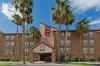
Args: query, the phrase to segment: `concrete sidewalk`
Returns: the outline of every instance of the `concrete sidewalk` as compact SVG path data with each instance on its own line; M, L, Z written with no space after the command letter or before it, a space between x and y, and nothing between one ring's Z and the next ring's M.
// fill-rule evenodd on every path
M16 65L19 66L67 66L64 64L19 64L21 65Z

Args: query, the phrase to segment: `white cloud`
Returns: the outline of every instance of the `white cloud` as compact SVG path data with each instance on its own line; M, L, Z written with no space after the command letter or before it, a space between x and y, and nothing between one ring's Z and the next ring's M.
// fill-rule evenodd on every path
M21 17L22 17L22 16L19 11L16 11L14 7L9 3L2 3L2 6L1 11L4 15L8 17L8 19L12 19L12 15L17 14Z
M93 8L100 9L100 0L71 0L71 4L73 9L75 13L78 12L84 12L88 10Z
M93 25L100 24L100 18L96 20L90 22L89 25Z

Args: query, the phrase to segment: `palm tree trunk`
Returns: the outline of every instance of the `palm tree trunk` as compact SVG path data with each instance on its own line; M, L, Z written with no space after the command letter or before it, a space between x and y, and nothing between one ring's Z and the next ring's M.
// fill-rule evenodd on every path
M28 23L26 26L26 35L28 32Z
M81 45L82 41L81 42L82 38L81 33L80 35L80 47L81 50ZM81 60L81 56L80 56L79 57L79 63ZM82 51L80 50L80 55L82 54Z
M64 51L65 55L65 62L67 60L66 56L67 56L66 52L67 44L68 34L67 36L68 32L68 26L66 26L65 37L65 44L64 42L65 46L65 53Z
M25 33L26 37L25 39L26 41L27 42L28 42L27 38L28 40L28 23L26 26L26 35ZM25 60L27 60L26 57L27 53L25 51ZM25 47L26 49L26 46Z
M58 44L58 62L60 62L60 58L61 60L60 55L60 23L59 25L58 36L59 36L58 39L59 37Z
M87 40L88 42L88 48L87 46L88 50L87 56L88 58L89 63L90 62L89 51L90 50L89 47L89 31L87 32L88 34Z
M25 34L25 24L26 23L22 22L22 46L23 58L23 64L25 64L25 46L24 42Z
M19 37L18 32L19 34L18 30L19 32L18 27L18 23L17 26L17 38L18 50L18 60L20 56L19 53L20 49L19 51L19 42L18 35Z

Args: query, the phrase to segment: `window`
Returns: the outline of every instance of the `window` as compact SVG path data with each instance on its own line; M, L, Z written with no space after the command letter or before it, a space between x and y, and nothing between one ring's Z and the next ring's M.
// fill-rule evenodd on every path
M88 36L88 33L86 33L82 34L86 37Z
M88 48L83 48L83 53L88 53Z
M89 32L89 36L93 36L92 37L94 36L94 32Z
M61 53L64 53L64 48L60 48Z
M4 37L6 38L4 39L9 40L13 40L14 39L14 35L9 35L11 36L8 35Z
M72 48L66 48L67 53L70 53L71 49Z
M27 49L25 49L25 53L28 54L29 52L29 50Z
M6 55L9 54L14 54L14 49L10 48L6 48L5 51Z
M25 46L29 46L33 43L32 42L26 41L25 44Z
M6 42L6 47L10 46L9 42Z
M15 39L14 38L14 35L10 35L9 38L11 40Z
M70 37L71 36L71 32L66 32L67 37Z
M91 53L94 53L94 48L89 48L89 52Z
M65 32L61 32L61 36L64 36L65 34Z
M88 59L88 56L86 55L83 57L86 59Z
M90 45L94 45L94 40L89 40Z
M11 41L10 46L14 46L15 45L13 41L12 43Z
M14 35L11 35L10 38L13 39L14 39Z
M71 40L67 40L67 45L70 45L71 44Z
M66 56L66 59L70 59L72 57L70 56Z
M35 43L34 42L30 42L30 46L33 46L31 45Z
M71 36L71 32L68 32L68 36Z
M61 39L60 42L61 45L64 45L64 40Z
M85 45L88 45L88 40L83 40L83 44Z
M88 58L93 59L94 59L94 56L91 56Z
M6 38L4 39L9 40L10 37L8 35L4 37Z

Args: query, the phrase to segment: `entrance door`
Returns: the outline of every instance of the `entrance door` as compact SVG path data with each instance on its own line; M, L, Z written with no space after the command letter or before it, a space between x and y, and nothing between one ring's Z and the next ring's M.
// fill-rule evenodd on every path
M42 53L44 54L40 54L40 61L52 62L51 61L51 53Z

